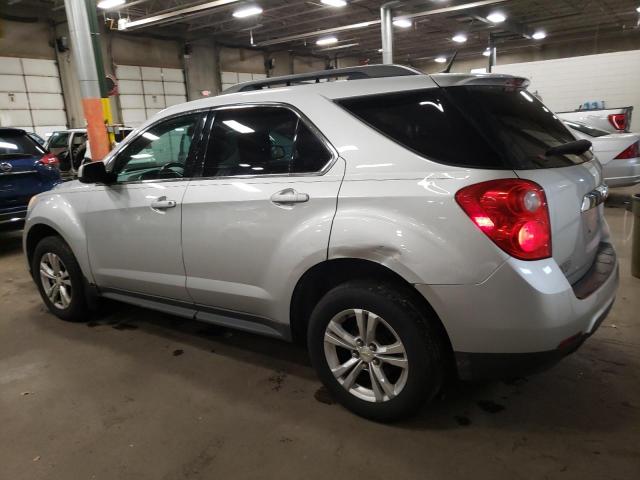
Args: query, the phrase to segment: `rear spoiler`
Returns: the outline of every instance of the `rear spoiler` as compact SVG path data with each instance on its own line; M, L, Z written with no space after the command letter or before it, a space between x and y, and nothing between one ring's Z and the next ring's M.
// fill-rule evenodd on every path
M507 88L518 89L526 89L530 83L527 78L501 74L455 74L442 73L438 74L431 74L430 76L437 85L441 87L462 86L503 86Z

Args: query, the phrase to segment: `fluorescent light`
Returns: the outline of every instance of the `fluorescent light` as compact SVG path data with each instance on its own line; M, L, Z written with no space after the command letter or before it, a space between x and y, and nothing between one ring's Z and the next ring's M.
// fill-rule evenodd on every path
M547 33L542 30L538 30L534 32L532 36L533 39L540 40L546 38L547 35L545 34Z
M260 6L256 5L251 5L237 10L232 13L233 17L238 18L244 18L260 14L264 11Z
M639 5L636 9L637 12L640 13L640 7Z
M125 4L125 0L102 0L97 3L97 7L103 9L108 9Z
M439 56L434 59L435 62L440 63L445 63L447 60L447 58L443 56Z
M151 154L141 153L139 154L135 154L131 155L131 157L137 159L152 158L152 156Z
M346 0L321 0L321 3L333 7L343 7L347 5L347 4Z
M383 49L381 48L377 50L379 52L377 53L382 53L383 51Z
M236 131L240 133L253 133L256 131L241 123L234 120L227 120L222 122L224 123L224 124Z
M321 46L324 45L328 45L333 44L338 42L337 38L334 36L331 36L327 37L321 38L316 41L316 44Z
M490 22L495 23L501 23L505 21L507 17L504 13L500 12L492 12L486 17Z
M490 48L486 48L482 53L483 56L487 57L491 55L491 51Z
M404 18L400 18L393 20L393 25L394 25L401 28L408 28L412 26L412 24L411 20Z
M452 38L453 41L457 43L463 43L467 41L467 37L465 34L459 33L461 34L457 34L453 37Z

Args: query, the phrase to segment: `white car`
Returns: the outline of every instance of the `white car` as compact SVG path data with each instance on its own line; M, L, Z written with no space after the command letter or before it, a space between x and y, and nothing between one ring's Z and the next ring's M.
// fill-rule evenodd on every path
M577 110L569 112L556 112L557 116L564 121L570 121L585 124L605 131L608 133L620 133L629 132L633 110L632 106L618 108L585 110Z
M565 121L565 123L571 130L577 138L589 140L592 144L594 152L603 167L603 174L606 184L610 187L621 187L630 186L640 183L640 133L624 133L612 134L606 131L579 122Z

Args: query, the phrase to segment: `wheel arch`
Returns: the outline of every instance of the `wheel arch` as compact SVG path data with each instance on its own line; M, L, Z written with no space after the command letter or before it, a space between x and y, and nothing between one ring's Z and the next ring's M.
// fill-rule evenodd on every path
M411 283L390 268L374 261L357 258L338 258L324 261L315 265L306 271L298 281L293 291L290 306L290 322L292 341L305 344L308 322L311 312L322 296L335 286L350 280L366 278L388 283L403 289L419 308L424 315L433 320L446 345L450 358L447 359L451 365L455 366L451 344L446 330L438 315L428 301L415 288Z

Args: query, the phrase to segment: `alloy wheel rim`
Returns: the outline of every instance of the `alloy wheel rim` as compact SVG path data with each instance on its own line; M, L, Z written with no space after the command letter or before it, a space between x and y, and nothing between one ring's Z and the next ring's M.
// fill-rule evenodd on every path
M340 385L357 398L374 403L381 403L393 399L402 391L406 384L409 368L408 360L405 347L394 329L381 317L372 312L362 309L348 309L337 314L329 322L326 328L324 338L324 352L329 368Z
M58 255L50 252L43 255L40 262L40 276L42 285L46 295L51 303L58 309L65 309L70 305L72 297L72 286L68 270Z

